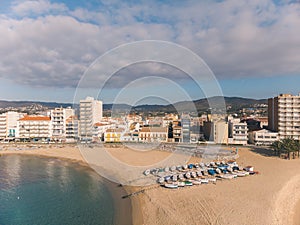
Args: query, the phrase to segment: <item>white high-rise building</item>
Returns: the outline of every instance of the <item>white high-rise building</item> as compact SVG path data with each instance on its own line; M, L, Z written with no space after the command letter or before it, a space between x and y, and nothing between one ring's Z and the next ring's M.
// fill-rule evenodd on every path
M92 97L88 97L84 100L80 100L80 124L79 128L80 132L79 133L80 139L88 140L92 140L93 134L93 125L101 121L102 117L102 101L96 100Z
M18 136L18 134L17 123L20 118L24 116L24 113L21 113L10 111L5 113L0 114L0 139L11 138Z
M281 94L274 98L268 99L268 128L273 131L278 132L280 139L291 137L297 140L300 140L300 95L295 96L290 94Z
M66 122L68 118L75 115L75 110L70 107L66 108L55 108L53 111L52 109L50 114L51 116L51 135L52 139L59 141L64 141L66 138Z

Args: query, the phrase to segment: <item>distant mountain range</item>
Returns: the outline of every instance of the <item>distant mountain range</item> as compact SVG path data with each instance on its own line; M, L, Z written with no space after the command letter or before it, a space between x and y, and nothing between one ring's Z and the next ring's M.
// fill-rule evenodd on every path
M218 97L205 98L197 100L192 101L183 101L172 104L166 105L159 105L155 104L151 105L146 104L144 105L132 106L125 104L104 104L103 107L104 111L108 111L127 112L167 112L169 113L179 111L183 112L184 111L188 112L192 109L196 108L198 112L204 112L208 110L209 106L208 102L212 100L216 104L220 103L223 98L224 98L228 113L229 112L234 112L238 110L243 108L247 108L256 107L263 104L267 104L267 99L258 99L260 100L238 97L226 97L216 96ZM32 106L37 105L49 108L64 107L73 106L73 104L69 103L46 102L34 101L0 101L0 108L7 108L11 107L15 108L28 107ZM73 107L78 108L78 104Z

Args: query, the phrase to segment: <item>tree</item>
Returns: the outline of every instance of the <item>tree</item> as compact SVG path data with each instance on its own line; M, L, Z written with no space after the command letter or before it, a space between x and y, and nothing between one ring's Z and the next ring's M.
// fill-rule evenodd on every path
M299 156L300 146L299 141L296 140L290 137L288 137L279 141L275 141L272 145L272 148L274 149L275 155L276 153L279 157L280 156L282 152L283 153L287 154L287 158L290 159L292 153L292 155L294 159L297 151L298 153L298 158Z

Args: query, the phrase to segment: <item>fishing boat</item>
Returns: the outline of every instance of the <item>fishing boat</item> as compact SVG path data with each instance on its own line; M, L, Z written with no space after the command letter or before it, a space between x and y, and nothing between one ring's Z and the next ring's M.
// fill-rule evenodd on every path
M221 178L226 179L232 179L236 176L232 174L224 174L220 176Z
M148 176L150 174L150 170L148 169L144 171L144 175Z
M196 178L197 176L196 171L195 173L194 171L190 173L192 178Z
M208 184L209 180L205 178L203 179L201 179L201 183L206 184Z
M178 183L178 187L184 187L185 186L185 182L178 182L177 185Z
M185 177L188 179L192 178L191 177L191 176L190 172L186 172L188 173L185 173Z
M182 167L183 166L179 165L175 168L179 171L182 171Z
M164 177L160 177L158 180L159 185L160 184L164 184L165 180L165 178Z
M183 170L187 170L188 169L188 165L184 165L182 166Z
M252 166L248 166L243 169L248 172L253 172L254 171L254 167Z
M203 168L205 167L205 164L201 162L200 164L199 162L200 167Z
M208 178L208 181L214 183L218 180L214 177L211 178Z
M193 169L194 165L195 164L189 164L188 167L188 169Z
M190 181L185 181L184 184L185 182L185 186L192 186L194 184Z
M214 167L215 165L215 163L214 162L210 162L210 166Z
M193 185L200 185L201 184L201 180L194 180L192 181Z
M178 184L174 183L167 183L163 185L167 188L174 189L178 188Z
M176 170L176 166L173 166L169 169L173 172Z
M216 168L215 171L217 174L220 174L221 172L222 171L218 168Z
M165 172L169 172L170 170L170 168L169 167L165 167L164 170Z
M227 167L228 172L233 172L233 171L232 167L228 166L230 167Z
M183 174L179 174L178 177L179 180L183 180L184 179L184 175Z
M215 175L216 173L217 172L213 169L211 168L207 170L208 174L211 175Z
M176 182L178 177L176 176L178 175L172 175L171 180L172 178L172 181Z
M196 172L197 176L200 177L202 176L202 172L200 170Z

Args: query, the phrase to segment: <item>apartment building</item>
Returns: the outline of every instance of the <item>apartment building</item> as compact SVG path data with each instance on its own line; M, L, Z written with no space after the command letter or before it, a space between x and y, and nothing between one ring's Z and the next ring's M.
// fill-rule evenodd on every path
M278 140L279 140L277 132L272 132L268 130L264 129L256 131L252 131L248 133L249 141L250 144L261 145L270 145L274 142Z
M166 127L143 127L139 132L139 140L143 142L167 142L168 136L168 128Z
M5 113L0 114L0 139L11 138L18 136L18 132L17 125L18 120L26 114L22 113L21 113L10 111Z
M268 128L273 131L278 133L280 139L291 137L297 140L300 140L300 95L295 96L290 94L280 94L279 96L272 98L268 98Z
M246 145L248 142L248 130L247 123L245 122L240 122L240 119L233 119L228 122L229 133L228 144L233 144Z
M70 107L66 108L61 108L63 107L59 108L56 108L50 111L51 119L51 138L56 141L65 141L66 139L66 137L67 119L71 117L71 116L75 116L75 110Z
M79 133L80 139L88 140L92 140L93 136L93 127L95 123L101 122L102 116L102 101L96 100L92 97L88 97L84 100L81 100L80 103L80 131Z
M45 140L50 138L51 136L51 121L50 117L46 116L33 116L35 115L29 116L27 115L17 121L17 129L19 130L19 134L18 137L22 140Z
M77 116L70 116L66 119L66 123L65 134L66 142L74 142L78 140L78 130L79 122Z

